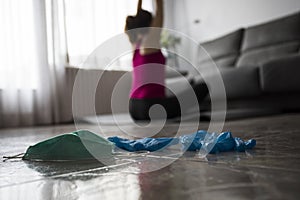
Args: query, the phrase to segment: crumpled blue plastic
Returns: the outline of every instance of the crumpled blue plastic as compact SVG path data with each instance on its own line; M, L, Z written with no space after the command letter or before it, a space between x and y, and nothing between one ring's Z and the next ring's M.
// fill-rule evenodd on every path
M239 138L235 137L232 136L231 132L224 132L220 134L213 133L209 133L206 131L200 130L193 134L184 135L180 137L180 143L182 144L182 148L183 150L192 151L201 150L201 146L206 152L213 153L232 151L244 152L247 149L252 149L256 144L256 140L252 139L245 141Z
M220 134L214 133L209 133L203 130L200 130L195 133L181 136L178 138L146 138L135 140L124 139L116 136L114 137L109 137L108 140L114 143L118 147L125 150L132 152L137 151L144 151L142 150L151 151L156 151L165 147L176 144L181 143L183 151L196 151L202 149L210 153L214 153L232 151L243 152L247 149L252 149L256 144L256 140L252 139L245 141L241 139L236 137L232 137L231 132L224 132Z
M178 144L179 140L178 138L146 138L135 140L131 140L122 138L115 136L116 137L112 137L106 138L110 141L114 143L115 143L116 146L120 148L131 152L138 151L144 151L142 150L149 151L156 151L170 145Z

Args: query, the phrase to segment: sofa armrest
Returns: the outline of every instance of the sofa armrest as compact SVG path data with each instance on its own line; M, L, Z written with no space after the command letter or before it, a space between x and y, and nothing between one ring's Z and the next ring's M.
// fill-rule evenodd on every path
M260 66L260 79L263 92L268 92L272 93L277 92L300 92L300 54L292 55L272 60L265 63Z
M187 76L188 75L188 71L186 70L182 70L170 69L167 67L165 71L165 78L174 78L183 76Z

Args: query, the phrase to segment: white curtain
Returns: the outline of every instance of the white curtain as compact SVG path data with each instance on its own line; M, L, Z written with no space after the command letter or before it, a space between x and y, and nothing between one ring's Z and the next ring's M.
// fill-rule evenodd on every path
M67 32L68 50L70 57L70 64L73 66L77 66L83 63L87 57L87 56L91 54L93 50L106 40L124 32L125 22L126 16L131 15L135 15L136 13L137 4L138 0L69 0L65 0L66 6L66 22ZM143 8L151 11L153 10L153 6L152 0L143 0ZM105 66L95 66L95 68L100 68Z
M0 127L5 127L20 126L42 124L50 124L72 120L71 101L71 87L66 90L67 81L68 77L65 76L65 66L69 63L76 65L81 62L101 43L112 36L123 32L125 23L125 19L127 15L136 13L137 0L18 0L0 0L0 47ZM152 0L144 0L144 8L152 10Z
M63 83L64 77L64 65L66 52L64 50L64 45L61 27L58 23L60 17L57 2L49 0L0 0L0 27L1 25L0 37L0 127L6 127L56 123L64 120L61 108L63 105L60 101L59 95L63 93L60 89Z

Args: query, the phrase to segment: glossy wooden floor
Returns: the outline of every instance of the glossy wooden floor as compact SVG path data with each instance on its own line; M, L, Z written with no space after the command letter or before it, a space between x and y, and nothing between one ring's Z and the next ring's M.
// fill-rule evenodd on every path
M99 163L55 163L27 162L20 160L9 160L0 164L0 199L112 199L216 199L221 200L228 199L299 199L300 193L300 114L287 114L283 115L245 119L226 122L224 131L231 131L234 136L246 139L255 138L258 146L253 150L242 153L230 152L210 155L205 158L199 158L197 153L189 152L177 159L170 151L156 153L130 154L120 157L116 164L108 166L104 166ZM0 129L0 156L14 154L25 151L28 146L55 135L75 130L74 125L55 126L11 129ZM107 125L101 127L106 136L118 135L126 138L119 127ZM179 126L175 124L168 124L161 133L162 136L174 134ZM80 128L97 131L98 127L94 125L82 124ZM191 130L191 126L188 122L183 125L182 133L187 133ZM199 129L207 129L208 123L201 123ZM120 125L130 130L130 125ZM162 166L156 170L156 166Z

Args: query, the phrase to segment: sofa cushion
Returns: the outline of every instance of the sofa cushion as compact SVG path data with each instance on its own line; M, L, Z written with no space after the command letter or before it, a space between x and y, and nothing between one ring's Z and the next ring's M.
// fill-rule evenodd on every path
M260 67L260 77L261 81L262 89L265 92L273 93L276 92L300 92L300 54L294 54L296 55L291 55L287 57L277 59L266 63Z
M240 98L257 96L261 94L262 93L260 85L259 76L259 71L258 67L246 67L240 68L228 67L226 68L220 68L220 73L222 77L226 93L227 99L235 99ZM218 83L215 81L218 77L219 76L214 73L205 73L205 72L202 74L206 77L205 80L208 80L208 84L209 88L212 88L211 84ZM223 97L219 96L218 92L215 92L215 96L211 98L219 99L223 99L221 98ZM199 76L194 78L195 82L201 81L205 81Z
M245 51L256 48L273 45L280 43L294 41L300 41L300 12L292 15L262 24L245 29L244 37L242 43L242 51Z
M221 70L221 72L224 83L227 96L228 99L232 99L239 98L256 96L260 95L262 93L261 90L259 78L259 72L258 68L254 67L244 67L242 68L225 68Z
M300 46L300 42L290 42L286 43L282 43L275 45L254 49L244 52L239 58L237 64L238 67L247 66L257 66L262 64L263 63L279 57L283 57L292 54L296 52Z
M234 67L233 64L234 63L236 62L236 55L230 55L216 59L210 59L205 61L201 63L199 67L204 68L217 66L218 67Z
M170 78L166 78L165 82L166 88L165 87L166 94L167 96L171 96L175 94L178 94L188 89L189 89L190 85L191 80L192 82L193 76L189 75L185 76L179 76Z
M207 42L203 43L199 45L198 54L198 63L200 67L204 64L211 63L211 61L210 56L218 65L219 66L232 66L234 65L239 54L240 47L243 34L243 29L238 29L240 30L235 31L217 39ZM206 54L208 53L209 55Z

